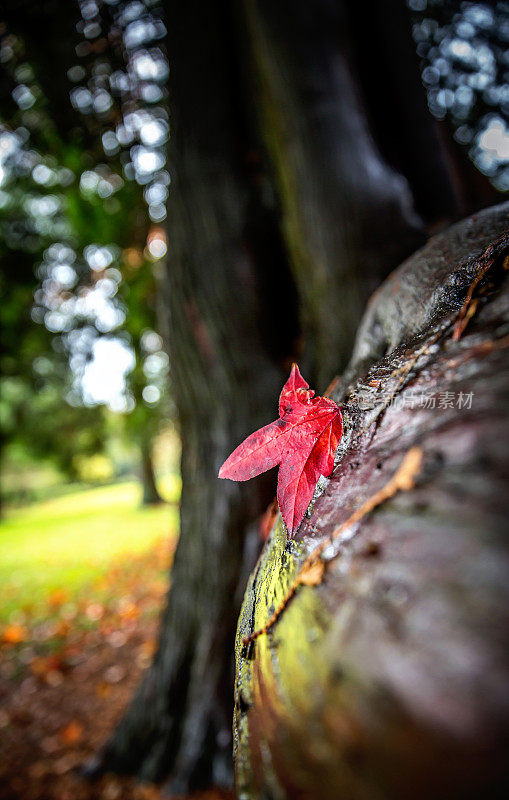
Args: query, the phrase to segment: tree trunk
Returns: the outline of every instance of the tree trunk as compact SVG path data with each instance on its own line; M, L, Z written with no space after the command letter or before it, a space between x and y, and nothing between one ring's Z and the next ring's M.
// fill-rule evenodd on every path
M29 61L37 65L37 81L43 92L47 109L48 118L52 121L55 129L52 135L56 134L64 141L76 140L78 130L82 147L92 147L97 134L84 127L81 113L69 102L70 84L67 71L76 65L76 24L80 18L79 9L70 4L64 4L57 0L46 0L42 3L35 3L30 0L2 0L2 22L6 22L8 31L20 36ZM2 69L2 118L9 119L17 107L11 96L12 88L8 75ZM41 36L41 30L46 32L46 36Z
M148 438L143 437L140 444L141 456L141 473L142 495L142 505L153 505L162 503L163 501L158 491L156 483L151 450L151 443Z
M124 719L99 759L95 773L112 768L155 780L171 774L170 789L182 791L214 781L228 783L231 771L230 736L233 635L242 592L258 547L256 519L274 496L275 482L271 474L241 485L216 480L218 468L235 446L250 432L273 419L277 395L292 360L298 356L306 374L321 390L347 361L362 308L374 286L424 240L427 225L457 214L458 199L450 189L448 168L426 114L424 93L415 100L416 117L405 126L372 121L369 98L357 69L364 43L349 14L351 3L251 0L241 3L167 0L172 118L171 158L172 188L168 210L168 268L165 304L169 310L168 338L182 440L181 532L157 655ZM403 172L404 161L391 163L383 151L387 139L398 153L398 135L410 152L416 136L417 158L428 160L426 169ZM418 74L412 49L398 56L397 69ZM378 56L390 65L392 53Z
M165 304L169 311L170 360L182 442L181 533L172 572L170 593L162 621L158 652L123 720L91 774L108 769L135 773L142 778L156 780L172 776L168 789L176 793L214 782L227 785L232 781L231 738L234 633L244 587L260 546L256 521L273 496L273 478L241 486L217 479L218 469L235 445L253 429L268 422L284 374L278 362L299 332L290 325L285 331L275 321L277 345L271 353L267 342L265 304L260 288L265 270L283 279L287 266L272 208L263 205L248 160L252 147L238 101L230 31L216 4L191 1L171 8L172 97L174 108L171 149L172 193L168 211L168 277ZM280 295L282 316L295 319L294 311ZM256 248L250 249L250 231L256 230Z
M237 661L235 735L237 790L243 800L258 798L322 800L406 800L410 798L471 798L503 796L508 787L506 751L509 713L509 664L506 638L509 622L508 479L509 319L509 208L509 203L471 218L435 238L399 268L375 295L361 325L352 361L333 397L345 405L345 431L334 473L317 495L309 513L291 542L278 520L250 580L239 622L236 649ZM386 485L412 446L422 460L414 484L350 523L352 513ZM325 546L317 560L325 573L315 586L300 586L286 606L283 601L304 562L321 542ZM247 648L241 643L281 608L278 621ZM460 319L468 323L459 341L454 334ZM472 303L464 304L473 285ZM329 538L342 525L341 535Z

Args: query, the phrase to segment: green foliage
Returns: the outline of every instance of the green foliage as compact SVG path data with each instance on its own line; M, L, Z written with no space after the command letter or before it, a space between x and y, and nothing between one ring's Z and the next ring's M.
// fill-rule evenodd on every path
M507 43L509 27L509 7L505 0L493 0L489 2L457 2L453 0L406 0L413 14L413 34L418 55L421 59L422 77L427 91L430 110L437 119L447 119L459 144L468 148L469 155L479 170L487 176L496 188L503 192L509 190L508 125L509 95L507 81Z
M3 336L1 417L5 457L22 445L32 457L50 459L73 480L77 477L77 464L106 447L108 430L103 409L96 406L109 400L91 397L84 389L83 378L94 356L94 346L102 337L119 343L132 353L134 368L123 376L127 382L123 395L124 431L138 441L150 439L157 433L161 419L170 413L166 389L168 368L160 337L156 336L154 259L145 246L150 228L142 186L122 174L124 160L111 152L105 159L101 136L112 120L121 118L123 110L113 104L110 114L83 115L71 106L72 84L60 73L66 60L74 58L75 41L54 41L61 62L47 63L47 42L44 51L34 45L31 21L14 14L14 27L3 34L0 51L16 104L12 104L0 129L3 159L0 181L0 256L3 262L1 317ZM111 53L88 64L79 74L88 75L91 85L118 57ZM62 10L65 25L75 31L78 8L72 5ZM68 104L68 114L62 112L62 104Z

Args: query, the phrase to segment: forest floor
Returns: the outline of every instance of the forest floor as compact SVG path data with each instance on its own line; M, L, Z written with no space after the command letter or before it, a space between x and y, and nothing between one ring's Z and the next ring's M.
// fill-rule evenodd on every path
M167 576L176 542L176 508L170 505L145 510L137 509L125 484L119 489L108 487L49 502L53 521L48 521L48 507L42 503L8 516L0 534L0 584L2 588L0 630L0 800L160 800L159 788L110 775L91 785L80 777L79 770L106 740L122 714L145 669L149 666L156 644L158 619L167 587ZM209 800L230 797L217 791L194 796Z

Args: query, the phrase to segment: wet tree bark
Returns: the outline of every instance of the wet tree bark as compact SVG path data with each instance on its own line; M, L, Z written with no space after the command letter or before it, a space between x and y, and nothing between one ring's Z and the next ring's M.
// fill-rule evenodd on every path
M181 531L157 655L127 713L91 771L96 775L108 769L134 773L149 780L170 777L168 788L180 792L212 782L227 783L231 780L232 647L241 596L258 548L257 519L274 495L273 475L245 484L216 481L218 468L234 447L250 432L273 419L275 400L291 360L298 357L308 378L321 390L347 361L362 308L373 287L425 239L427 226L455 216L460 206L421 93L415 101L415 114L400 131L399 121L373 123L368 92L356 66L362 51L362 30L355 27L350 3L248 0L244 3L166 0L166 13L169 33L172 191L168 208L167 331L182 441ZM391 163L385 143L397 150L398 135L411 152L413 135L419 142L418 158L428 160L427 170L407 170L403 161ZM409 47L397 65L417 75L413 52ZM375 56L390 65L391 52Z
M237 791L242 800L297 798L304 800L389 800L498 797L508 791L506 744L509 731L509 662L506 643L509 626L509 553L507 544L509 441L509 208L509 204L474 216L434 239L398 269L374 296L362 323L351 364L332 397L345 404L345 433L332 477L325 483L292 542L278 520L250 580L239 622L236 650L237 660L235 734ZM317 586L301 586L270 631L243 648L242 639L262 627L280 605L305 559L390 479L411 447L418 447L422 461L415 487L390 499L328 543L320 558L326 572ZM461 339L453 335L459 318L469 320ZM486 268L464 316L469 289Z

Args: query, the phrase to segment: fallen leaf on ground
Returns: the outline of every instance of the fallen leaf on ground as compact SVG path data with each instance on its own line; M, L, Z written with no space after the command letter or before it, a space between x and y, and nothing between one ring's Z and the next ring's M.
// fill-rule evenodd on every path
M60 737L64 743L70 745L76 743L81 738L84 729L82 724L75 720L71 720L60 732Z
M11 624L7 625L2 634L2 639L3 643L8 644L18 644L23 642L27 640L28 636L28 632L26 628L18 624Z
M69 593L61 588L59 588L52 591L49 596L48 601L49 605L53 608L57 608L67 602L69 598Z

